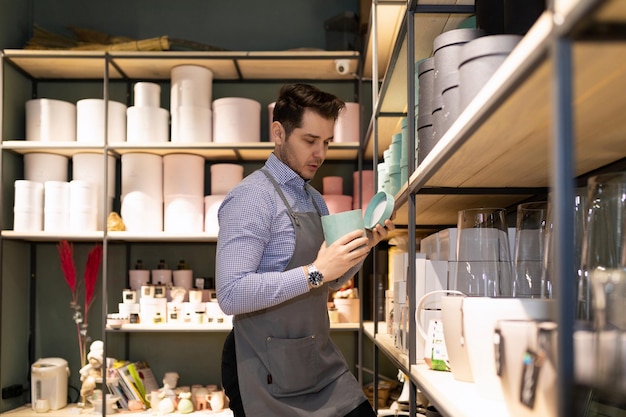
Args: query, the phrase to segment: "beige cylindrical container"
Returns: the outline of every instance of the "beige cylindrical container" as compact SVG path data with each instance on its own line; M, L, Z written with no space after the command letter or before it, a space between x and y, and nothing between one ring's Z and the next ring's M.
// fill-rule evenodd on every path
M213 141L221 143L246 142L260 142L260 122L261 104L257 101L248 98L228 97L218 99L213 101Z
M268 140L270 142L274 142L271 130L271 128L273 121L273 113L276 102L273 102L268 105L268 135L269 133Z
M198 155L197 154L168 154L163 157L163 195L166 200L168 196L181 195L185 195L196 196L200 198L204 195L204 175L205 161L204 157Z
M151 82L137 82L134 86L134 106L139 107L160 107L160 98L161 88L159 84Z
M104 230L104 219L113 209L113 203L116 193L116 158L112 155L107 156L107 177L106 184L107 193L106 201L103 192L105 188L104 165L104 155L93 153L77 153L72 158L72 180L86 181L90 183L94 186L95 207L96 211L98 230Z
M123 201L127 194L134 192L140 192L156 200L161 201L163 194L163 156L146 153L128 153L121 156L121 195Z
M232 189L235 186L243 179L243 175L244 169L242 165L229 163L212 164L210 168L211 180L211 194L228 194Z
M67 181L46 181L44 184L44 221L43 230L46 232L54 232L61 233L66 232L69 228L70 185Z
M26 140L31 141L54 142L76 141L76 131L77 109L75 104L61 100L43 98L28 100L25 105L26 117Z
M78 101L76 105L76 140L82 143L104 145L105 133L105 101L102 99L84 99ZM120 102L109 100L108 110L107 137L108 143L122 142L126 142L126 114L127 106Z
M340 176L326 176L322 178L323 189L323 195L339 195L343 194L343 178Z
M14 184L15 193L14 206L14 231L19 232L37 232L42 230L43 224L43 184L38 182L25 180L17 180Z
M98 211L97 209L96 186L92 183L88 181L76 180L72 180L70 183L69 228L71 232L97 231L98 227Z
M213 119L211 107L195 106L185 105L172 108L171 113L171 141L174 143L198 143L211 142L213 139Z
M163 200L162 195L154 196L142 191L132 191L123 196L121 207L121 216L128 232L144 233L163 232Z
M210 108L212 99L212 89L213 73L210 69L197 65L180 65L173 68L170 73L171 81L170 109L174 110L181 106L196 106Z
M148 107L134 106L127 109L127 126L126 139L128 143L159 143L168 142L169 138L169 112L165 109L158 107Z
M335 125L334 136L334 142L340 143L351 142L359 142L359 126L360 116L359 118L360 108L359 103L349 102L345 102L346 106L340 113Z
M164 231L174 233L201 233L203 230L203 225L204 215L203 210L204 206L203 201L203 196L187 195L169 195L164 198Z
M348 211L352 210L353 204L353 197L348 195L328 195L324 194L323 197L327 205L330 214L334 214Z
M204 197L204 232L213 236L217 236L219 231L218 217L217 217L219 208L223 201L226 196L224 195L208 195Z
M67 156L48 153L33 152L24 155L24 179L43 183L47 181L68 181L68 170L69 160Z

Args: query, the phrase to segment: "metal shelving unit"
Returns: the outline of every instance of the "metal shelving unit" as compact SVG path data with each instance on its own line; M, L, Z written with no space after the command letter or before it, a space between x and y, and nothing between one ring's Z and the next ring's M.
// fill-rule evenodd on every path
M260 80L279 83L294 81L358 83L357 73L361 58L357 51L214 52L119 52L4 50L0 57L0 77L4 88L6 68L31 85L35 96L37 83L42 81L66 83L77 81L102 84L104 100L109 99L110 83L117 82L130 84L135 81L169 81L171 68L177 65L188 64L206 66L214 72L214 80L232 82L255 82ZM38 247L47 247L63 239L78 243L103 243L102 279L100 283L103 295L102 321L106 323L107 303L107 291L113 283L113 269L109 269L109 252L113 247L122 245L181 244L216 243L217 236L202 233L192 234L155 233L143 234L105 231L63 234L42 232L27 233L15 232L5 225L0 232L0 248L8 243L29 249L22 254L23 258L10 260L0 253L4 270L0 277L0 282L7 282L25 274L15 270L27 269L31 284L35 287L36 277L43 274L36 262ZM70 157L82 151L101 154L105 182L103 190L107 190L107 155L119 156L131 152L144 152L161 155L185 152L200 155L213 162L263 162L273 149L273 144L268 142L235 143L177 144L170 143L141 145L125 143L108 143L101 146L59 142L29 142L20 137L8 137L3 128L0 145L0 153L19 159L22 155L33 152L46 152ZM125 338L127 347L130 334L135 333L139 337L151 337L151 333L163 333L163 337L170 339L172 333L187 334L207 333L225 335L231 326L152 326L130 325L117 329L108 329L103 325L101 338L106 343L108 336ZM361 154L359 143L331 143L327 157L329 161L354 163ZM361 327L357 322L332 325L332 332L340 336L347 332L361 335ZM7 186L21 174L3 172L3 188L8 196ZM0 103L0 109L8 109L17 103L24 104L17 97ZM338 59L348 63L349 71L340 74L334 65ZM360 369L361 357L360 346L355 344L355 368ZM37 331L34 318L27 331L34 336ZM71 415L76 409L59 410L55 415ZM29 305L37 302L31 288ZM0 125L5 116L4 111L0 111ZM22 353L30 358L35 352ZM7 267L7 263L20 265ZM7 379L16 380L15 375ZM21 356L16 361L26 359ZM97 334L95 327L92 336ZM28 264L24 269L22 263Z
M554 8L545 12L473 101L444 135L420 166L416 168L396 196L397 224L406 225L410 234L418 237L455 224L458 210L478 204L511 207L530 196L552 191L558 222L555 226L559 244L556 250L559 338L559 417L574 416L572 401L574 397L573 358L574 283L564 277L576 276L567 262L574 250L571 232L566 226L574 221L566 202L572 201L574 182L626 159L626 143L623 139L626 122L620 115L626 107L626 100L619 92L626 84L626 47L620 34L626 22L626 4L618 0L553 1ZM386 146L389 134L384 129L390 125L395 129L400 116L414 117L413 80L414 61L429 56L415 39L422 38L429 42L440 32L428 32L419 26L420 11L437 9L444 21L460 7L459 2L434 2L411 0L402 12L407 22L396 29L396 40L388 68L380 88L380 99L374 94L374 114L369 133L373 149ZM409 374L414 387L420 387L444 416L472 416L472 409L492 410L495 415L509 415L504 405L485 402L461 404L469 398L467 383L455 382L451 376L432 371L415 358L415 291L408 279L411 336L407 368L398 352L379 331L377 322L365 331L382 353L393 358L402 370ZM409 124L409 150L415 144L414 125ZM415 251L415 241L409 238L409 254ZM414 264L409 262L409 276L415 276ZM373 13L384 1L373 1ZM412 416L416 412L411 398Z

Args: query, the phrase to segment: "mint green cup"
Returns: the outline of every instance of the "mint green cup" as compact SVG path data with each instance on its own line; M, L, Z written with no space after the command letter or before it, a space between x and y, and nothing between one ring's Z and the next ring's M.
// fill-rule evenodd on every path
M363 218L363 213L361 209L357 209L328 215L321 217L322 224L326 245L329 246L338 239L351 232L357 230L362 230L365 235L365 230Z

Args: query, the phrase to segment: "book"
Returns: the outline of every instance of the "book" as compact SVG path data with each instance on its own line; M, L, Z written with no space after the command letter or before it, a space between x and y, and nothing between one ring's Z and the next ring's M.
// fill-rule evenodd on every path
M151 392L159 389L158 383L151 369L146 361L130 362L126 361L116 368L120 379L120 385L122 389L127 395L127 399L133 399L142 401L146 405L150 405L146 395Z
M119 408L124 409L128 409L128 399L126 394L120 385L119 377L113 377L111 378L107 378L106 384L110 394L118 397L118 404Z

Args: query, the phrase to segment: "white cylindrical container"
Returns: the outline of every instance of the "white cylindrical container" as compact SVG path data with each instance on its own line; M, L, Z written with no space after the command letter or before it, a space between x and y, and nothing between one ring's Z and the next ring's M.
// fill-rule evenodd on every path
M189 290L193 287L193 271L190 269L182 269L178 270L173 270L173 286L179 287Z
M135 269L133 270L129 270L129 285L131 289L136 291L140 290L142 286L147 285L150 281L150 271L146 269Z
M101 193L104 188L104 155L95 153L78 153L72 156L72 180L77 180L90 181L99 186L97 192ZM116 193L116 157L110 154L107 158L107 196L111 197L115 197Z
M71 180L70 185L69 226L70 232L75 232L96 231L98 222L97 198L95 194L96 186L92 183L88 181L76 180Z
M154 286L159 284L164 285L172 285L172 269L155 269L151 271L151 281Z
M121 194L123 201L128 193L141 192L162 204L163 188L163 156L146 153L128 153L121 156Z
M94 190L96 214L98 223L100 225L99 230L103 230L102 220L113 210L113 200L116 194L116 161L115 156L111 155L107 156L106 199L103 193L105 188L104 171L104 155L93 153L77 153L72 158L72 180L87 181L91 183L95 188Z
M269 133L268 140L270 142L274 142L272 134L271 128L273 121L273 113L276 102L273 102L268 105L268 135Z
M24 180L16 180L14 183L15 194L14 203L14 207L20 210L29 210L33 209L41 211L43 208L43 194L44 188L42 183L34 181Z
M14 184L15 191L14 210L14 231L19 232L37 232L42 230L43 226L43 184L38 182L23 180L17 180Z
M171 79L170 109L175 109L181 106L191 106L210 107L212 99L212 88L213 74L210 69L197 65L181 65L172 68L170 75Z
M161 88L159 84L151 82L137 82L134 86L134 106L139 107L160 107L160 98Z
M28 100L25 105L26 117L26 140L31 141L55 142L62 141L76 141L76 122L77 112L75 104L61 100L41 98L37 99Z
M70 209L79 208L81 209L86 208L94 209L96 206L96 197L95 192L96 186L92 182L84 180L72 180L70 183Z
M69 182L53 181L46 181L44 184L44 217L43 230L47 232L58 232L60 233L67 232L69 228L70 185Z
M359 103L346 102L345 107L339 114L338 118L335 125L333 142L341 143L350 142L359 142L359 136L360 108Z
M219 163L211 165L210 169L211 179L211 193L213 194L224 195L229 193L233 187L237 185L243 178L244 169L242 165L229 163Z
M181 195L187 195L196 196L201 199L204 194L204 172L205 162L204 157L192 154L168 154L163 157L163 191L164 201L168 196Z
M226 196L224 195L208 195L204 197L204 232L209 234L213 236L217 236L219 231L218 217L217 217L219 208L223 201Z
M201 233L203 230L204 213L203 212L204 204L202 196L188 195L169 195L164 198L164 231L174 233Z
M127 128L126 139L128 143L159 143L168 142L169 138L169 112L165 109L157 107L148 107L134 106L127 109Z
M128 232L144 233L159 232L163 232L163 200L161 196L155 197L141 191L133 191L124 195L121 204L121 216Z
M76 139L78 142L91 144L104 145L105 115L105 101L102 99L84 99L78 101L76 105ZM126 112L127 106L119 102L109 100L108 112L107 135L108 143L122 142L126 142Z
M246 142L260 142L260 122L261 104L257 101L246 98L228 97L218 99L213 101L213 141L221 143Z
M179 106L171 110L171 143L196 143L211 142L213 137L212 126L212 111L210 107L190 106Z
M24 179L43 183L47 181L68 181L68 156L46 153L35 152L33 153L28 153L24 155Z

